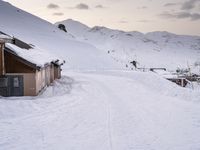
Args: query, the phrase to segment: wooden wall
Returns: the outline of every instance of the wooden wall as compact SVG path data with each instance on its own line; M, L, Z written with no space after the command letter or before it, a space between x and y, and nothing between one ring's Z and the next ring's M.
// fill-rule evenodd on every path
M36 96L37 95L36 88L36 82L35 73L28 73L24 74L24 96Z
M53 79L51 82L51 66L49 65L50 66L45 66L47 67L40 69L42 70L37 70L36 73L36 93L38 93L47 86L51 85L49 84L53 82Z
M10 53L6 51L4 52L5 54L5 69L6 73L34 73L35 71L35 69L27 65L21 61L20 60L20 59L13 54Z
M4 75L5 74L5 70L4 57L4 45L6 44L0 41L0 75Z
M23 85L24 89L24 96L35 96L37 95L36 88L36 82L35 73L9 73L6 75L21 75L23 76L23 80L24 86Z
M50 80L51 84L55 79L54 74L54 66L55 65L51 64L50 76Z
M61 77L61 70L60 66L54 65L54 78L56 79L60 79Z

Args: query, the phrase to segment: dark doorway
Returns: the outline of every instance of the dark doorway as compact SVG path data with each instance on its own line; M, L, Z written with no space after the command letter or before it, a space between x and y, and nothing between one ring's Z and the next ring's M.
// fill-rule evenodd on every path
M21 75L6 75L8 76L4 76L0 78L0 95L3 96L7 97L10 96L23 96L24 94L23 76Z
M23 76L10 76L10 96L23 96L24 92L23 81Z

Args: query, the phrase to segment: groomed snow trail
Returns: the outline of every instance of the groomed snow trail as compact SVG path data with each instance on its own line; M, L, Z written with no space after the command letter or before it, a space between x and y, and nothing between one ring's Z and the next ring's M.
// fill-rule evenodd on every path
M200 105L198 99L200 100L200 93L193 91L189 91L153 75L133 72L123 72L85 72L87 73L69 72L64 73L69 77L64 77L59 81L57 81L53 87L49 87L44 93L36 98L26 97L21 99L15 98L0 99L0 150L67 150L139 150L196 150L200 149ZM153 80L146 83L149 79Z

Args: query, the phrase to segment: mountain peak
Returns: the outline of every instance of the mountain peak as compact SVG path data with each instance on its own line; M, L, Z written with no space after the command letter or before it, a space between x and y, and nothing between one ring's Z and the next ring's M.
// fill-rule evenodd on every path
M90 30L90 29L91 28L86 25L78 21L71 19L66 19L66 20L55 23L55 25L62 24L64 24L66 28L66 30L70 33L74 33L72 34L76 36L78 35L82 35L83 32Z
M78 21L71 19L66 19L66 20L58 22L55 24L61 23L66 24L70 24L74 25L83 26L86 28L90 28L88 26Z
M141 66L156 67L154 66L160 67L164 67L172 69L176 69L177 67L182 66L187 67L188 63L189 62L193 64L199 59L198 53L200 49L199 38L192 36L178 35L165 31L157 31L151 32L144 34L137 31L127 32L120 30L109 29L109 28L102 26L95 26L91 28L87 27L81 23L70 19L70 20L63 22L67 27L71 34L81 41L88 43L93 45L99 49L103 50L107 53L113 58L117 61L126 62L124 63L128 64L127 60L128 61L135 59L139 62ZM178 53L180 55L174 55Z

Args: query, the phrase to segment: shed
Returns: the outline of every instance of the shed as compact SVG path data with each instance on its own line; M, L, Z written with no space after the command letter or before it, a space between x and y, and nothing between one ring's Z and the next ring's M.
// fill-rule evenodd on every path
M56 79L61 78L61 65L63 65L64 61L60 60L49 54L44 50L33 47L20 40L14 40L10 37L5 35L0 34L0 96L35 96L39 94L43 89L49 85Z
M169 72L164 68L150 68L150 71L154 72L160 75L166 79L172 82L176 83L176 84L181 86L184 87L189 83L187 82L189 82L186 78L182 77L177 76L179 75L173 74Z

